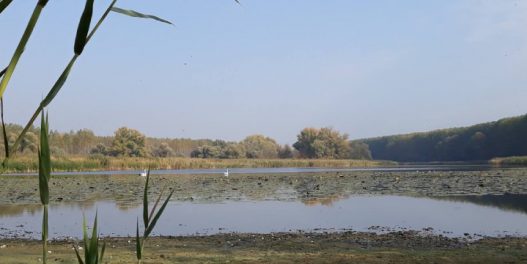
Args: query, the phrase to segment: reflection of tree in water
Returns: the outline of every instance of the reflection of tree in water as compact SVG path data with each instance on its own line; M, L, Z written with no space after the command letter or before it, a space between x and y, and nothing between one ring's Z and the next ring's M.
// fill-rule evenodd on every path
M118 209L123 212L126 212L132 210L141 206L143 204L138 203L138 202L120 201L115 201L115 204Z
M0 204L0 216L16 216L24 214L28 214L32 216L37 215L42 215L42 206L38 204ZM62 210L67 209L77 209L79 208L83 210L91 209L94 207L95 201L84 201L86 202L74 203L66 203L50 204L50 210L53 210L59 208Z
M475 195L465 196L457 196L435 197L431 197L434 199L441 200L456 201L467 202L479 205L494 207L504 210L514 211L518 212L527 213L527 194L506 194L504 195L483 195L479 196Z
M349 195L330 195L326 197L313 198L303 199L302 202L303 203L307 206L314 206L321 205L331 207L337 201L349 198Z
M12 216L21 215L25 213L32 215L41 214L42 206L40 205L35 204L19 205L15 205L11 204L7 205L3 204L5 205L0 205L0 216Z
M150 193L154 197L158 195L163 188L173 188L175 192L172 198L173 201L201 201L250 200L303 200L330 197L337 195L353 194L367 192L360 182L366 180L371 176L369 172L356 173L352 176L344 176L340 173L334 172L321 173L245 174L233 174L227 178L217 174L156 175L152 175ZM78 175L74 176L53 176L51 180L51 200L60 200L64 203L94 200L116 201L120 209L127 210L141 203L145 179L136 175ZM0 203L19 203L30 204L39 202L38 192L34 188L39 185L37 177L12 177L5 179L5 185L0 185Z

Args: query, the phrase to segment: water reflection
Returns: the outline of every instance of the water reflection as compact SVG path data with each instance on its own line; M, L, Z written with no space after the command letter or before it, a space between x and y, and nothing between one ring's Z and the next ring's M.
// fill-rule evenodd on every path
M228 201L217 203L171 202L156 228L156 235L177 235L210 234L226 232L254 232L259 233L284 232L300 230L311 231L352 229L358 231L370 231L370 227L375 226L385 227L389 230L421 230L432 227L435 232L452 236L462 236L466 233L494 236L501 235L527 235L527 215L524 206L520 205L527 198L523 196L496 196L435 198L395 196L333 196L322 199L312 199L301 201ZM51 237L81 236L82 214L91 219L98 210L102 234L112 236L134 236L135 221L142 213L140 206L129 204L125 206L107 201L76 204L56 204L50 206ZM0 237L15 237L38 238L41 224L41 208L37 205L5 205L0 207Z
M421 165L417 164L399 165L380 167L365 167L343 168L330 168L308 167L289 167L267 168L229 168L229 174L258 174L281 173L304 173L337 172L369 172L373 171L380 172L395 172L418 171L463 171L486 170L497 168L489 164L480 164L466 163L468 164L443 165L439 164L435 165L427 164ZM219 174L223 176L224 168L218 169L175 169L151 170L151 175L174 175L197 174ZM98 171L76 172L54 172L53 175L69 176L74 175L136 175L144 170L118 170L116 171ZM36 173L11 173L3 175L16 176L36 176ZM505 168L509 167L514 168L514 166L503 166L500 168Z
M450 196L427 197L419 196L413 198L431 199L443 201L461 202L484 206L492 207L507 211L513 211L527 214L527 194L506 194L504 195L472 195ZM16 216L25 214L30 215L41 214L41 205L35 204L0 204L0 217ZM335 205L338 201L354 198L350 195L335 194L321 197L312 197L299 200L306 206L326 206L330 207ZM92 200L78 203L69 203L53 204L49 207L66 208L77 208L83 210L87 210L92 209L96 206L97 202ZM117 210L125 212L132 211L141 206L141 204L135 202L119 201L112 202ZM252 202L264 201L265 197ZM214 203L220 203L223 201L217 201Z
M527 214L527 195L523 194L507 194L503 195L492 195L470 196L457 196L437 197L433 197L434 199L452 201L457 201L498 208L502 210L506 210L519 212Z
M303 199L301 202L307 206L316 206L320 205L325 206L332 206L337 202L341 200L349 198L349 195L329 195L331 196L317 198L313 198Z

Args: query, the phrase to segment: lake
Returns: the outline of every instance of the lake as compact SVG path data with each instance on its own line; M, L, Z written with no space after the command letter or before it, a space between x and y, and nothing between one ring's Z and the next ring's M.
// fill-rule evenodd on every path
M396 196L355 196L338 199L314 201L308 203L276 201L239 201L214 203L170 202L155 230L154 235L200 235L233 232L263 233L300 231L338 231L347 230L380 232L406 230L424 230L431 233L460 237L467 233L472 235L495 236L511 235L520 236L527 236L527 195L485 196L461 196L454 199L442 197L435 198ZM143 209L139 206L123 207L114 202L106 201L98 201L91 203L64 204L50 205L50 232L52 238L81 236L82 214L91 222L96 210L99 216L100 231L103 236L133 236L137 217L141 218ZM2 205L0 216L0 237L8 237L39 238L42 212L40 206L12 205Z
M151 199L164 187L175 189L174 196L154 231L154 235L203 235L234 232L255 233L288 232L335 232L347 230L382 233L392 231L416 230L426 234L439 234L452 237L506 236L527 236L527 170L522 168L495 168L478 166L421 166L373 169L320 169L316 168L246 169L231 169L229 177L222 177L223 170L154 171L152 176ZM86 216L89 224L97 211L99 216L100 231L103 236L135 236L136 218L142 219L141 201L144 178L137 176L135 171L114 173L110 172L57 174L51 179L50 238L81 237L82 215ZM36 176L1 176L0 197L0 238L40 238L42 210L38 203L37 180Z

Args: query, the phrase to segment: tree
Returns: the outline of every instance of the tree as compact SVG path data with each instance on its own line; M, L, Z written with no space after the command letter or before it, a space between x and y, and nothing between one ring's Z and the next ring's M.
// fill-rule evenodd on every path
M299 152L302 157L306 157L308 158L315 157L315 151L313 147L313 144L316 139L318 135L318 129L314 128L304 128L297 137L297 142L294 143L293 146Z
M90 154L93 155L107 155L108 153L107 147L103 144L99 143L100 144L97 144L95 148L91 149Z
M278 154L279 158L284 159L293 158L293 149L287 144L281 147L280 146L279 152Z
M120 127L116 132L111 146L108 154L111 156L139 157L143 157L147 156L145 144L145 136L136 130L125 127Z
M157 157L170 157L174 156L174 152L173 150L167 143L163 142L156 148L152 151L152 156Z
M229 143L222 149L221 154L221 158L230 159L234 159L241 158L245 157L245 150L243 145L238 143Z
M87 129L81 129L76 132L76 133L72 135L72 154L84 154L88 153L93 146L95 141L96 141L96 137L95 135L91 130Z
M253 135L245 138L241 143L245 149L247 159L248 158L277 158L278 154L279 146L274 139L269 138L262 135Z
M366 143L358 141L351 141L350 144L350 159L361 159L370 160L372 159L371 152L368 145Z
M220 158L221 154L221 148L217 146L206 145L199 147L191 152L191 157L196 158Z
M29 151L32 153L36 153L37 152L38 138L33 132L27 132L25 136L23 137L19 146L19 151L22 153Z
M350 147L347 134L342 134L331 128L327 127L322 129L308 128L303 129L297 137L297 141L293 145L294 148L298 150L301 156L307 158L318 158L341 159L350 158Z

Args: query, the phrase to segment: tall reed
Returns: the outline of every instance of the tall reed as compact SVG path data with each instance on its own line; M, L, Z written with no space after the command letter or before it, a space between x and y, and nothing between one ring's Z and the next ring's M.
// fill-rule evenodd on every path
M395 166L397 162L374 160L346 160L304 159L211 159L171 157L165 158L147 158L125 157L87 156L68 156L66 157L52 157L53 165L53 171L87 171L110 170L141 170L147 167L154 169L209 169L232 168L277 168L292 167L315 168L349 168L372 167ZM25 155L11 158L3 171L13 173L36 172L38 168L38 164L36 159Z
M38 151L39 163L39 191L41 203L43 207L42 233L43 255L43 263L47 263L47 249L48 227L48 215L49 193L49 182L51 175L51 165L50 152L48 140L49 131L48 128L48 116L44 117L44 113L42 113L41 117L40 146Z
M36 25L42 11L47 4L48 0L39 0L36 5L24 32L18 44L7 68L4 76L0 82L0 98L3 98L4 91L5 91L19 60L22 55ZM7 1L3 0L5 1L0 2L0 14L12 1Z
M92 231L91 239L88 235L87 227L85 218L83 218L83 231L84 253L84 260L81 256L80 251L80 246L73 246L76 254L77 260L79 264L95 264L102 263L106 247L106 243L104 241L101 249L99 249L99 238L97 230L97 224L98 226L97 219L98 217L96 212Z
M22 131L18 136L10 149L9 154L4 159L3 164L6 164L10 156L16 154L16 150L25 135L31 127L42 110L49 105L63 87L78 57L81 55L84 48L89 42L100 26L112 11L118 13L133 17L153 19L159 21L170 24L172 23L153 15L144 14L133 10L129 10L115 7L117 0L113 0L95 25L91 31L89 31L89 27L91 19L94 0L86 0L86 4L80 19L75 41L74 50L74 54L54 84L45 97L40 103L27 123ZM14 66L11 70L11 64L10 64L2 81L8 77L7 75L14 70Z
M172 190L166 199L157 212L156 211L157 206L158 206L165 189L162 190L157 199L153 207L149 213L148 190L150 175L150 168L147 173L143 197L143 217L144 229L142 237L140 237L139 232L139 220L137 220L136 237L136 250L137 264L142 262L145 241L146 241L153 230L157 222L161 216L175 190Z

